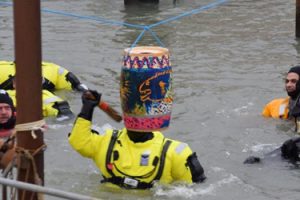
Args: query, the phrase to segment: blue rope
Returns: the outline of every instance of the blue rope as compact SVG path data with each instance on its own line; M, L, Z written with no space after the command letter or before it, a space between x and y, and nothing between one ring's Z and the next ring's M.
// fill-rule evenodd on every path
M130 52L132 48L135 47L138 42L142 37L146 31L146 29L144 29L136 39L132 45L131 44Z
M156 39L157 43L161 44L160 45L160 46L165 47L165 46L158 37L155 32L153 32L150 28L149 31L154 38Z
M108 20L104 18L92 16L86 16L69 13L61 11L46 9L41 9L42 12L44 12L52 14L56 14L70 17L77 18L83 20L90 20L98 22L105 24L108 24L118 26L124 26L132 28L141 29L143 30L131 46L131 48L135 47L137 44L141 39L147 30L148 31L149 31L151 35L155 38L156 42L161 46L164 47L164 45L158 37L156 33L151 30L154 27L174 21L189 16L196 14L198 14L203 11L214 8L230 0L218 0L214 2L190 11L180 14L180 15L169 18L159 21L159 22L148 25L142 25L132 24L124 22L120 22L111 20ZM0 5L12 6L14 4L7 2L1 2L0 0Z
M84 20L90 20L100 22L104 24L110 24L118 26L125 26L133 28L142 29L144 29L144 26L142 25L130 24L130 23L114 21L112 20L108 20L104 18L92 16L85 16L71 13L55 10L45 9L41 9L41 11L47 13L60 15L70 17L76 18ZM11 6L14 4L7 2L1 2L0 0L0 5Z
M142 25L138 25L127 23L110 20L106 20L108 19L92 16L85 16L69 13L61 11L45 9L40 9L44 12L48 13L61 15L70 17L74 17L80 19L87 20L91 20L103 23L104 24L109 24L119 26L127 26L133 28L143 29L145 27Z
M177 20L184 17L190 16L195 14L199 14L201 12L215 7L228 1L229 0L219 0L215 2L209 4L193 10L180 14L180 15L169 18L156 23L149 25L150 28L152 28L159 25L165 24L169 22Z

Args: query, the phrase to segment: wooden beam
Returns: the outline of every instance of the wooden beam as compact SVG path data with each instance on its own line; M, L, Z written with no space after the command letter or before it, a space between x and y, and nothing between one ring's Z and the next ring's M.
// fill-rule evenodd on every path
M41 54L41 23L40 0L14 0L14 23L15 45L16 77L16 88L17 110L17 125L27 123L35 122L40 120L43 118L42 113L42 89ZM35 139L31 136L31 131L17 131L17 145L19 149L31 150L35 150L39 148L44 144L42 131L35 131L37 138ZM29 176L27 177L26 161L19 166L18 180L21 181L35 184L35 180L33 166L29 164ZM44 183L44 155L42 151L34 156L35 164L37 168L37 172L42 182L42 186ZM31 199L31 195L34 195L34 200L37 200L37 194L35 193L23 190L19 190L19 199L23 198L26 199Z

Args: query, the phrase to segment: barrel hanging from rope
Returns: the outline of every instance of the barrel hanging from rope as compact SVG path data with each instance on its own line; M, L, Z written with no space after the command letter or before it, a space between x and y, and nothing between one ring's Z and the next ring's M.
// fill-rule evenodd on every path
M169 50L165 48L156 46L142 46L138 47L130 48L124 50L123 63L121 74L121 83L120 88L121 101L124 118L124 124L127 129L140 132L161 130L167 128L169 125L171 117L171 112L173 99L172 84L172 69L170 61Z

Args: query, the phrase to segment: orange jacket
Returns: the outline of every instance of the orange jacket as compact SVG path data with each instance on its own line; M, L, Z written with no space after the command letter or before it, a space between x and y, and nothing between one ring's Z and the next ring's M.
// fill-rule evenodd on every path
M275 99L268 103L264 108L262 114L265 117L269 117L276 118L287 119L288 117L289 109L289 97L285 98Z

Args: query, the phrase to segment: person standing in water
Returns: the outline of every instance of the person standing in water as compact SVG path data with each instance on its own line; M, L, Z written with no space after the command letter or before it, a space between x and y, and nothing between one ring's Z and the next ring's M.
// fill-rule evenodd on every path
M170 118L170 107L172 98L171 75L172 71L167 56L157 55L155 52L163 51L164 54L167 50L163 48L154 49L150 48L143 49L135 48L132 51L146 51L151 59L159 61L154 63L161 66L157 66L148 62L150 66L138 67L137 64L142 62L135 62L135 65L128 60L135 60L140 58L134 56L131 58L124 56L124 67L122 68L120 94L125 126L122 130L109 129L101 134L91 128L94 109L101 100L101 94L93 90L89 90L82 95L82 107L80 112L69 135L69 142L73 148L83 156L92 159L101 172L103 177L102 183L112 184L121 188L138 189L147 189L153 187L155 182L166 184L178 182L186 183L190 184L203 182L206 178L204 171L196 155L186 143L164 137L163 133L160 131L168 127ZM143 57L147 55L142 52ZM135 67L140 68L137 71Z
M285 89L288 95L288 97L275 99L269 102L264 108L261 114L265 117L270 117L274 118L287 119L295 116L300 113L300 105L298 101L299 100L300 88L300 81L299 83L300 75L300 66L293 66L288 72L285 79Z

